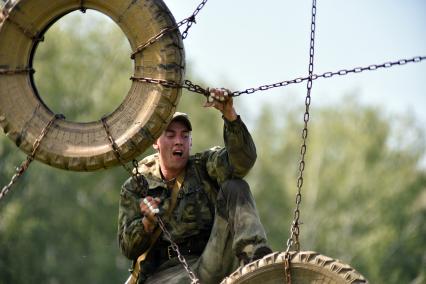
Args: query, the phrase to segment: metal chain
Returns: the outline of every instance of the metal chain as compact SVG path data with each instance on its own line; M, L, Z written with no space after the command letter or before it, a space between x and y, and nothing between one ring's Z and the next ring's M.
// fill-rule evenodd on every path
M311 24L310 45L309 72L307 87L307 92L305 100L304 126L302 132L302 143L300 151L299 174L297 181L296 208L295 207L293 220L290 231L290 236L287 242L287 254L290 250L290 248L294 246L295 250L298 251L300 250L299 234L300 232L299 226L300 222L299 220L300 216L300 205L302 197L301 192L303 184L303 175L305 167L305 156L307 149L308 124L309 120L309 111L311 100L311 92L313 79L314 59L315 30L316 26L315 22L316 16L316 0L312 0L312 13Z
M191 270L183 255L180 252L178 245L173 241L170 233L166 228L162 220L159 216L157 216L157 220L159 225L161 229L164 233L166 237L171 244L172 249L176 252L178 259L184 267L187 273L191 280L191 284L200 284L200 280L196 277L195 273Z
M285 274L286 284L291 284L291 256L289 252L285 252L284 263L284 270Z
M203 0L197 7L192 14L192 15L179 22L175 25L170 27L167 27L162 30L156 35L152 37L146 42L143 44L139 45L136 49L131 55L131 59L134 59L136 54L140 52L157 41L161 38L166 34L175 30L179 29L181 26L186 24L187 26L185 30L182 34L182 38L184 39L187 37L188 33L189 30L194 23L196 23L195 17L200 11L204 6L208 0Z
M0 193L0 200L9 192L14 183L16 183L19 177L23 175L30 165L31 162L33 161L39 147L43 139L50 129L52 125L56 119L63 118L63 116L59 114L55 114L50 120L47 124L42 130L40 134L34 142L32 146L32 150L31 152L21 164L20 166L16 168L15 173L8 184L2 188L1 192Z
M184 39L187 37L188 33L189 30L194 23L196 23L195 18L196 16L204 6L206 4L207 0L203 0L196 8L191 16L186 19L188 19L187 26L185 30L182 34L182 38Z
M79 7L80 5L80 10L82 13L86 13L87 8L86 8L84 4L86 3L84 3L85 1L84 0L80 0L80 4Z
M208 88L205 89L198 85L193 83L189 80L184 80L184 83L182 84L177 83L173 81L170 81L161 79L157 79L145 77L136 77L132 76L130 80L141 82L157 84L170 88L181 88L186 89L192 92L201 94L205 96L209 96L209 93Z
M132 159L133 170L128 166L127 165L123 159L119 150L119 148L111 134L109 127L106 121L106 117L102 117L101 120L114 154L117 159L122 166L129 174L135 182L137 187L140 189L143 194L145 194L147 182L145 178L139 173L138 168L138 163L136 159Z
M310 79L315 80L322 78L330 78L336 76L336 75L341 76L347 75L353 73L360 73L366 71L373 71L384 68L389 68L395 66L405 65L409 63L418 63L426 59L426 56L418 56L408 59L402 59L394 61L382 63L383 64L372 64L367 66L348 69L343 69L331 72L325 72L321 74L312 74L312 76L300 77L293 79L270 84L262 85L258 87L249 88L241 91L234 91L229 95L236 97L245 94L251 94L260 91L265 91L273 88L284 87L293 84L298 84ZM200 86L193 83L189 80L185 80L183 84L179 84L173 81L143 77L131 77L131 80L149 83L159 84L166 87L175 88L183 88L195 93L199 93L208 96L208 89L205 89Z
M313 74L311 78L314 80L321 78L330 78L336 75L342 76L347 75L353 73L360 73L364 71L372 71L377 70L383 68L387 68L392 67L396 65L404 65L408 63L417 63L422 61L426 59L426 56L418 56L408 59L402 59L395 61L391 62L387 62L380 64L374 64L364 67L357 67L350 69L342 69L337 71L331 72L326 72L319 75ZM305 77L300 77L290 80L264 85L254 88L249 88L242 91L236 91L231 94L234 96L239 96L243 94L250 94L259 91L263 91L279 87L284 87L293 84L297 84L309 80L310 76Z
M0 68L0 75L10 75L21 74L30 73L32 74L36 71L35 70L31 68L17 69L11 70L13 69L6 69Z
M113 152L115 156L119 162L128 173L132 176L133 176L133 172L131 168L128 167L122 158L117 144L116 143L110 132L110 130L105 117L102 117L101 120L102 123L104 128L107 135L107 137L113 150Z

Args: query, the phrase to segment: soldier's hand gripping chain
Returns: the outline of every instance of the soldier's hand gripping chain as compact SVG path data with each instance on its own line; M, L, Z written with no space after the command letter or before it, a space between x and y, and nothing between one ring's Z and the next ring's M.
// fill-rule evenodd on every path
M160 209L161 199L157 197L155 199L151 196L145 196L140 203L140 207L141 211L144 216L142 220L144 227L146 231L151 233L153 232L155 228L157 223L156 218L156 214L160 214Z
M223 115L228 121L233 121L237 119L237 114L233 106L233 100L232 93L228 89L220 88L208 88L209 96L207 96L207 100L204 105L204 107L213 107L220 111Z
M208 91L210 95L206 97L207 100L203 107L213 107L217 108L227 101L232 97L228 95L232 93L228 90L223 88L209 88Z

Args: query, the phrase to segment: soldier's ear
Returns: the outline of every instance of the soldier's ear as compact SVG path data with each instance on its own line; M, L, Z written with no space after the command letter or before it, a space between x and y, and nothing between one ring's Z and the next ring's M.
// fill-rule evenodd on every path
M152 147L157 151L159 151L159 146L157 142L159 140L157 140L153 143Z

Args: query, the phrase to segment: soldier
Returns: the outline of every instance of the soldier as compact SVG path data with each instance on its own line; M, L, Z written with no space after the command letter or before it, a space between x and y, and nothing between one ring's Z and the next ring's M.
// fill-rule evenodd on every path
M139 162L139 171L147 181L147 189L143 190L135 184L134 179L128 179L122 187L119 209L118 240L123 254L134 262L136 270L128 281L135 283L190 283L189 275L179 260L178 255L165 235L158 227L156 215L161 217L174 242L178 245L179 251L202 284L218 283L240 265L244 265L272 252L266 243L266 235L259 218L249 186L243 179L254 164L257 156L255 146L251 136L234 107L232 97L228 96L229 91L222 89L210 89L210 96L204 106L216 108L223 114L225 148L218 147L190 156L192 141L191 135L192 126L187 114L176 112L166 129L153 145L157 153L147 157Z

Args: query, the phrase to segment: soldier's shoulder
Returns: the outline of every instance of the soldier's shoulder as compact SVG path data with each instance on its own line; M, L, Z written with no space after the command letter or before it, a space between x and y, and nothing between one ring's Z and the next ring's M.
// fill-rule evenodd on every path
M206 151L212 152L213 151L217 151L223 148L224 147L218 146L214 146L212 147Z
M151 173L151 172L155 171L156 167L156 166L159 162L158 154L156 153L157 154L153 154L142 159L138 164L138 171L143 174Z
M204 151L196 153L196 154L190 156L190 161L191 159L193 160L206 158L212 154L213 153L218 151L222 149L224 147L218 146L214 146Z

